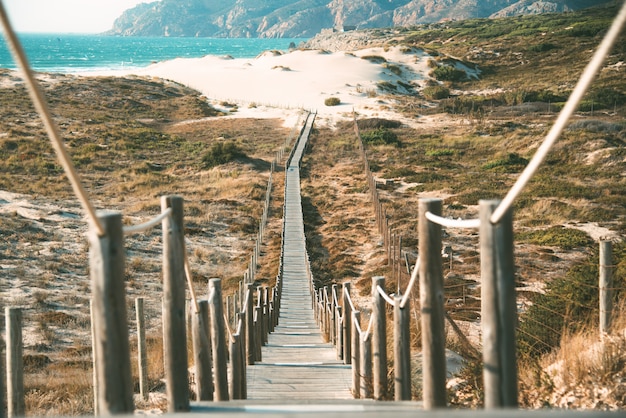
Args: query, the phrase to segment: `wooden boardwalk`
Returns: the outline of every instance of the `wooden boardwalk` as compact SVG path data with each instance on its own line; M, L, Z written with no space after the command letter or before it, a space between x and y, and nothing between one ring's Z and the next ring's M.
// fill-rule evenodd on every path
M351 368L336 359L336 349L329 343L324 342L320 331L314 319L306 262L306 253L300 189L300 173L299 166L313 123L314 115L310 115L286 172L283 253L283 288L279 318L279 324L269 336L267 345L262 348L262 361L247 367L248 399L253 400L273 399L271 400L308 399L328 400L333 399L352 399L351 387Z

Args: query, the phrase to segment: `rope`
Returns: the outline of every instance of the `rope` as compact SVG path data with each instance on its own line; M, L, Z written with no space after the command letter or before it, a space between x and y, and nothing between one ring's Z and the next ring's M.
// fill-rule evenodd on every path
M475 229L480 227L480 220L478 219L463 220L461 219L456 220L442 217L434 214L430 212L426 212L425 215L426 219L436 224L446 227L452 228Z
M226 331L227 329L228 337L230 342L233 343L235 342L234 334L232 330L231 329L228 319L228 318L225 313L223 316L225 327Z
M105 229L97 217L95 209L90 201L64 145L57 127L52 118L50 110L47 103L30 67L27 57L10 23L2 1L0 0L0 19L5 32L6 38L15 61L23 72L23 75L34 105L43 121L45 128L62 167L71 184L74 192L87 214L88 220L93 228L95 228L99 236L105 236Z
M197 299L193 285L192 275L187 256L184 244L183 243L184 261L184 268L187 281L190 292L192 302L194 306L196 314L200 311Z
M351 311L356 311L356 309L352 301L350 294L348 292L346 300L347 299L351 309Z
M387 301L387 303L391 305L391 306L395 306L395 301L388 296L384 290L379 286L377 286L377 290L380 295Z
M172 208L167 208L166 210L156 217L144 223L136 225L125 227L123 228L123 232L125 236L127 236L143 232L145 232L161 223L166 217L171 215L172 211Z
M584 71L575 88L559 115L557 120L547 135L544 141L518 179L502 201L494 211L490 219L491 223L496 224L500 221L535 173L546 157L551 148L559 137L597 73L599 71L617 38L626 20L626 0L602 42Z
M415 265L413 270L411 276L407 289L401 300L400 304L400 308L403 309L408 301L410 295L415 282L417 281L419 270L420 263L420 259L418 258Z

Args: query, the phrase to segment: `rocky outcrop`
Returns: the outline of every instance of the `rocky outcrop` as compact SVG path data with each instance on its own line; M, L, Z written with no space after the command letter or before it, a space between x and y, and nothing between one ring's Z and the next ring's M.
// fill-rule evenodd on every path
M140 4L122 14L115 22L108 34L128 36L231 37L275 37L310 38L324 29L367 28L379 28L437 22L446 19L464 19L476 17L493 17L572 10L610 2L615 0L392 0L176 0L163 0L155 2Z

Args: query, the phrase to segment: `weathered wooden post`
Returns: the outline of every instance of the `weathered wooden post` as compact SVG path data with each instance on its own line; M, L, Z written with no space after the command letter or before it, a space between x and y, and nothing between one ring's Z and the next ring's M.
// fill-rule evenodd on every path
M172 214L162 221L163 245L163 328L164 358L166 382L166 391L168 402L168 412L189 411L189 395L187 341L185 294L186 284L184 268L185 253L183 209L183 198L179 196L162 196L161 201L162 212L171 208Z
M351 350L351 345L352 337L351 339L352 327L352 311L350 305L349 299L350 291L350 282L344 282L342 285L342 294L343 316L344 319L343 324L343 341L344 351L343 356L344 364L350 364L352 359Z
M600 336L610 333L612 318L612 298L613 276L612 244L611 241L604 240L600 242L599 261L599 288L600 296L599 300L600 320Z
M98 356L96 350L97 346L96 342L95 319L94 315L95 315L94 301L92 297L90 300L90 309L91 331L92 354L93 384L93 392L94 398L93 407L95 416L100 416L99 407L99 388L98 365ZM4 392L3 390L0 394L0 397ZM4 402L1 402L0 405L4 404ZM2 382L1 378L0 382Z
M249 282L246 286L246 293L244 297L245 309L245 320L246 324L245 331L245 336L247 355L247 365L254 365L256 356L254 324L254 305L253 298L254 300L252 289L253 285Z
M241 370L242 366L241 361L242 360L240 351L241 347L241 335L237 332L233 337L229 344L230 356L230 377L229 381L230 385L230 393L233 400L242 399L241 386Z
M336 310L337 304L336 306L337 296L337 285L333 284L331 288L330 313L330 340L332 344L337 345L337 323Z
M362 399L372 398L372 342L371 335L362 332L359 339L360 341L360 372L361 376L360 383L360 395Z
M359 331L360 315L360 311L351 311L352 320L351 323L352 328L351 333L351 339L350 343L351 347L352 380L354 399L361 399L360 387L361 383L360 373L361 375L360 356L360 343L361 339Z
M195 373L195 385L196 399L200 401L209 400L213 400L213 386L211 344L211 339L209 333L210 328L209 313L209 304L207 300L202 300L197 302L199 311L192 314L192 337Z
M337 360L343 360L344 348L344 341L343 324L345 321L342 317L342 306L336 306L336 315L335 313L337 319L336 326L337 327L336 332L337 337L336 344L336 356Z
M25 403L23 365L22 314L21 309L17 308L5 307L6 336L7 340L6 349L7 409L7 417L12 418L25 415Z
M443 274L441 253L442 245L442 235L441 226L426 219L426 212L441 216L443 202L439 199L419 199L419 259L421 260L419 270L421 320L422 326L423 386L423 400L425 409L431 409L446 406L446 370L445 347L444 311Z
M396 296L394 303L394 389L395 394L394 399L397 401L411 400L411 374L410 351L410 326L409 303L405 306L401 308L401 296ZM424 394L424 403L426 398ZM427 372L423 369L423 373Z
M223 312L223 304L222 297L221 280L215 278L209 280L209 313L211 328L211 339L213 355L213 369L215 376L215 400L220 401L224 401L229 400L228 387L228 381L227 356L225 344L227 340L226 335Z
M94 352L96 356L96 375L98 379L98 406L100 415L131 413L134 408L130 359L129 340L124 279L125 265L125 255L121 213L114 212L99 212L98 217L106 234L100 237L95 229L90 230L88 234L90 245L90 272L93 302L94 336Z
M376 276L372 278L372 319L373 323L372 330L372 339L373 379L373 397L377 400L381 400L385 398L387 389L387 346L386 317L385 300L378 290L378 287L385 289L385 278L382 276Z
M143 400L148 400L149 396L148 383L148 373L147 352L145 330L144 299L140 297L135 299L135 305L137 329L137 344L138 350L137 355L140 394Z
M483 344L483 356L484 368L483 373L485 392L485 408L518 407L517 367L515 330L517 321L513 251L513 231L511 209L507 211L498 224L491 224L490 217L500 202L480 200L479 204L480 216L481 289L482 304L481 309Z

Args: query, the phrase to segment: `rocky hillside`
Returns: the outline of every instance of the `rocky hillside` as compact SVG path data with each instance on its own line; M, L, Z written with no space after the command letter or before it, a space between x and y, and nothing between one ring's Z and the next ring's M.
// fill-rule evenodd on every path
M210 0L163 0L155 2L141 4L123 13L115 22L108 34L127 36L223 37L311 37L325 29L342 29L346 27L369 28L404 26L441 21L447 19L453 20L480 17L497 17L524 14L569 11L610 2L615 0L395 0L223 0L218 2Z

